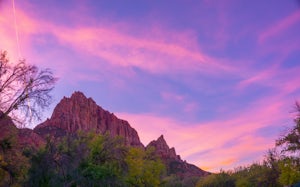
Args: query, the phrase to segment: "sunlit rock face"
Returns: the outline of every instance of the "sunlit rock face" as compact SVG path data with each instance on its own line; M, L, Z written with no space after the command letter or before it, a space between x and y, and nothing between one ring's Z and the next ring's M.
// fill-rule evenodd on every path
M103 109L95 103L93 99L86 97L83 93L79 92L74 92L70 98L64 97L60 102L55 108L51 117L41 124L37 126L34 130L37 133L42 135L46 134L50 134L54 136L62 136L68 133L73 133L77 131L94 131L103 134L107 132L112 136L121 136L124 138L127 145L136 146L143 146L135 129L132 128L127 121L119 119L113 114Z

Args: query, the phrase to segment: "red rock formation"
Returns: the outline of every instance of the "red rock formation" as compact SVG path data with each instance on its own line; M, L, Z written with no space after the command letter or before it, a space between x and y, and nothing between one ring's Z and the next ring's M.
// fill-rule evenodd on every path
M9 141L13 144L20 148L29 147L36 149L40 147L41 145L45 144L45 140L33 131L34 130L28 129L18 129L15 125L10 117L7 116L1 119L0 120L0 142L5 141Z
M182 178L185 178L197 176L204 176L209 174L210 173L203 170L202 170L194 165L190 164L185 161L181 160L180 156L176 155L175 148L169 148L162 134L157 140L152 141L148 144L146 148L153 147L155 148L155 152L162 160L166 165L167 167L168 174L175 174Z
M153 146L154 147L156 151L155 151L157 155L164 159L169 159L180 160L180 156L178 154L177 156L174 148L172 148L170 149L165 140L162 134L157 140L154 140L149 143L147 147Z
M31 146L32 148L37 149L46 144L46 142L44 138L43 138L32 130L33 129L24 128L23 129L19 129L18 135L19 139L19 143L21 147Z
M3 117L3 114L0 110L0 117L1 115L0 122L0 142L4 140L12 139L16 139L14 138L17 137L18 133L18 129L14 124L11 118L7 116Z
M86 131L94 131L102 134L108 131L113 137L118 135L124 137L127 145L138 146L143 146L141 142L135 129L132 128L127 121L119 119L113 114L103 109L96 104L94 100L90 98L86 98L84 94L80 92L76 92L72 94L71 98L64 97L60 102L55 108L53 113L50 119L48 119L43 123L37 126L34 131L42 135L47 134L51 134L55 136L60 136L66 133L73 133L79 130Z

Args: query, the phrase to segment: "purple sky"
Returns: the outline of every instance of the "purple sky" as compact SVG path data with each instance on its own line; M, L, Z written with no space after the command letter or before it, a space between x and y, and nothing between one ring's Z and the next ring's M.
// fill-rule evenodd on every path
M54 107L63 96L70 96L72 92L79 90L95 100L99 105L126 120L137 130L144 145L163 134L170 146L174 146L183 159L209 171L217 171L221 168L227 169L261 160L268 149L273 147L275 140L285 128L293 125L293 105L300 96L300 1L273 0L257 1L236 0L216 1L212 0L194 1L145 1L135 0L77 1L33 0L23 1L15 0L16 13L14 18L12 0L0 0L0 50L7 50L12 61L20 58L26 58L28 63L35 64L42 68L46 67L51 68L60 79L53 93L55 101L50 110L45 112L45 118L50 116ZM19 48L17 43L16 31L19 39Z

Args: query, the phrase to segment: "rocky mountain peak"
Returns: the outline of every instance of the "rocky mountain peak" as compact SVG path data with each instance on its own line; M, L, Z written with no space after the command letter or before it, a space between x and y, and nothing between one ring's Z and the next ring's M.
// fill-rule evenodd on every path
M147 147L154 146L156 150L156 152L161 158L170 159L180 160L180 156L178 154L177 156L174 148L172 148L170 149L165 140L163 135L162 135L156 140L154 140L149 143Z
M90 102L94 102L92 103L96 104L94 100L91 98L89 97L88 99L82 92L78 91L76 91L70 96L72 97L68 98L64 97L64 99L69 99L74 101L83 102L88 102L86 101Z
M155 152L162 160L166 165L168 174L175 174L183 178L195 176L204 176L209 174L209 173L199 168L194 165L190 164L185 161L182 160L179 155L176 155L175 147L169 148L163 135L162 135L156 140L154 140L149 143L146 148L153 147L155 148Z
M87 99L87 98L83 93L79 91L76 91L73 93L72 94L70 98L72 99L79 98Z
M42 135L46 134L50 134L54 136L62 136L67 133L73 133L79 130L84 131L94 131L103 134L108 132L113 136L121 136L125 138L126 144L136 146L142 146L142 144L135 129L132 128L127 121L118 118L113 114L105 110L96 104L94 100L86 97L83 93L77 91L72 94L70 98L64 97L58 104L55 108L51 117L43 123L37 126L34 131Z

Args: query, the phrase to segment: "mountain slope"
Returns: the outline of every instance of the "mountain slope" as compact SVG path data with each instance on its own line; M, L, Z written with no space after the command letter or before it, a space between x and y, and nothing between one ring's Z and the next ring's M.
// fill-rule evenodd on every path
M96 104L94 100L90 98L86 98L84 94L80 92L74 92L70 98L64 97L55 108L51 117L44 122L34 128L34 131L42 136L45 136L45 134L50 134L54 136L62 136L67 133L73 133L79 130L84 131L94 131L97 133L103 134L108 131L112 136L121 136L125 138L126 145L137 146L143 146L135 129L132 128L127 121L119 119L113 114L103 109Z

